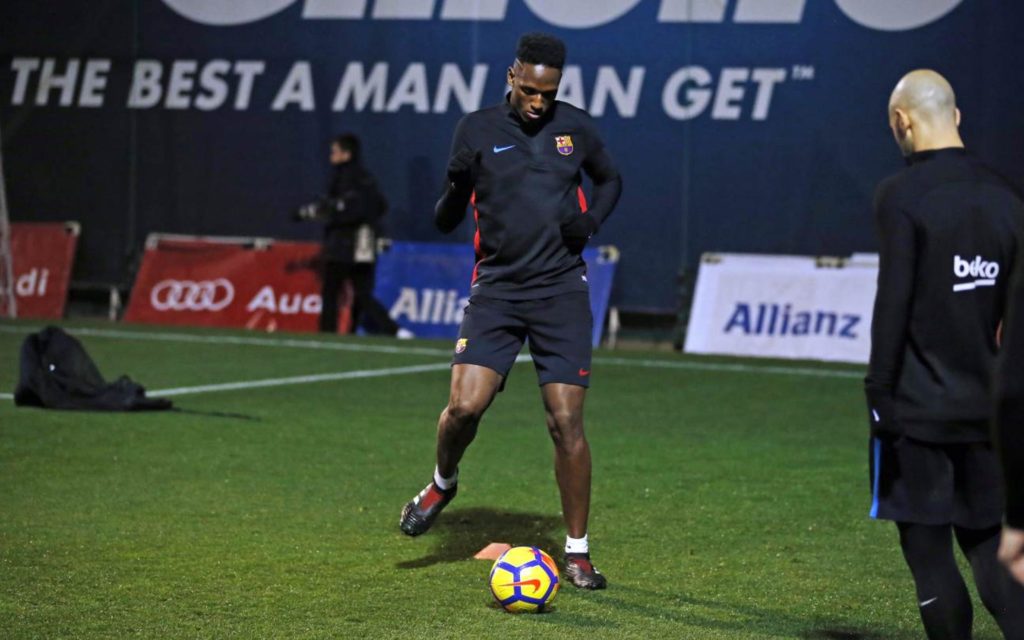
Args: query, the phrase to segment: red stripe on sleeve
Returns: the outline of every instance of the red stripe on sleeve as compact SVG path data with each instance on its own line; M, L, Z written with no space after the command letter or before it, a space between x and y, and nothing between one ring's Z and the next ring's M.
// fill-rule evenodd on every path
M582 186L578 186L577 191L579 206L580 204L581 213L587 213L588 207L586 197L584 192Z
M475 203L475 190L471 195L470 201L473 207L474 221L476 225L476 230L474 236L474 250L477 259L472 272L471 284L475 282L478 276L478 269L480 264L486 256L482 253L481 246L481 236L479 224L479 212Z

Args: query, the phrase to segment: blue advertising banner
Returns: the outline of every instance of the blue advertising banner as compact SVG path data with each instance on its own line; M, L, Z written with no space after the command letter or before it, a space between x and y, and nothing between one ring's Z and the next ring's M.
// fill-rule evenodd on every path
M403 242L395 242L389 250L380 255L377 265L375 296L389 311L389 315L402 326L413 331L417 337L442 338L456 338L468 300L475 258L472 246L459 244ZM588 247L582 255L588 266L587 276L590 287L591 310L594 318L593 346L600 343L616 268L616 250L610 247Z
M470 219L447 237L433 227L432 208L443 182L452 131L463 114L501 101L519 34L542 29L565 39L569 53L559 97L589 110L623 174L625 194L597 238L623 252L612 300L625 309L672 310L678 306L676 284L680 269L694 270L703 251L831 255L877 250L870 210L874 185L902 164L886 123L888 94L901 75L914 68L931 67L947 76L957 91L967 146L1012 179L1024 177L1024 73L1024 3L983 0L251 0L139 0L124 2L8 0L0 4L0 131L13 220L82 220L83 226L76 280L127 282L148 231L315 239L316 227L290 224L287 214L326 190L328 141L336 133L351 130L363 138L366 166L376 175L391 203L388 234L401 241L470 243L474 229Z

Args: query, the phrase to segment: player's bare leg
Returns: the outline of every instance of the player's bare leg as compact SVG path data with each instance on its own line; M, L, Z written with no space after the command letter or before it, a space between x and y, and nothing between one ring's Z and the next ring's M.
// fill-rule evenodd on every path
M581 386L557 383L543 385L541 390L546 413L548 430L554 444L554 460L556 477L560 491L563 513L569 538L582 543L585 547L574 550L567 549L566 560L566 577L577 587L597 589L606 587L606 579L591 565L586 540L591 488L591 456L583 425L583 411L586 389Z
M455 364L452 369L449 401L438 420L435 478L403 508L399 527L409 536L420 535L428 530L441 511L454 497L457 491L456 477L458 464L466 450L475 437L480 419L493 400L501 385L502 376L493 370L482 366L465 364Z
M501 385L502 376L490 368L468 364L455 364L452 369L452 376L449 402L440 415L437 431L437 468L442 477L451 477L455 475L458 463L466 450L475 437L480 420L483 414L493 401Z
M591 483L591 459L589 447L583 428L583 407L586 388L574 385L553 383L542 386L542 390L548 429L554 445L554 461L556 477L561 495L563 514L569 536L579 539L587 533Z

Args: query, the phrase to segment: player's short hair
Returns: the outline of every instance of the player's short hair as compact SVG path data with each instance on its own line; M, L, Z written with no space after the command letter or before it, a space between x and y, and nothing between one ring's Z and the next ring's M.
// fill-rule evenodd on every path
M352 133L343 133L333 137L332 142L344 151L350 152L352 160L359 161L361 153L361 143L358 137Z
M519 62L526 64L542 65L562 70L564 66L566 55L566 47L562 40L549 34L537 32L523 34L518 41L516 57Z

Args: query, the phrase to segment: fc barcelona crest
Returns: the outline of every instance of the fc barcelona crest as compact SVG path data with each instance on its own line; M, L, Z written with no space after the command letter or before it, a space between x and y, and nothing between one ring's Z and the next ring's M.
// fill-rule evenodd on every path
M466 350L468 342L468 339L464 338L459 338L456 343L455 353L460 354Z
M562 136L556 136L555 140L557 151L562 155L567 156L572 154L574 149L572 140L570 135L566 135Z

